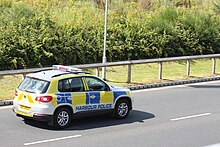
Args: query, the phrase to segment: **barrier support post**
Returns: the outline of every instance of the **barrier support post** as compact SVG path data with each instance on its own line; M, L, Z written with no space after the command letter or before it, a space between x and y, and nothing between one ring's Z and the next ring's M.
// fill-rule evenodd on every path
M216 58L212 58L212 74L215 74L216 72Z
M162 78L162 62L159 62L159 70L158 79L161 80Z
M131 64L128 64L128 70L127 83L131 83Z

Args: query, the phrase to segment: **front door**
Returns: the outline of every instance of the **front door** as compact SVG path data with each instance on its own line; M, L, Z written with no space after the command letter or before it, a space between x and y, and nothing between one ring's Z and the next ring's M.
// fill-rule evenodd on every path
M95 77L86 77L84 78L87 85L88 91L89 100L89 104L96 108L97 110L104 109L109 109L113 108L113 103L114 99L112 91L111 92L108 86L108 85L99 79Z

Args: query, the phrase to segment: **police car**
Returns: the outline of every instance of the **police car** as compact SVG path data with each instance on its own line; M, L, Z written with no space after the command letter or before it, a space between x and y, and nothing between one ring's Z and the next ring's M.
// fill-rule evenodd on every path
M64 128L70 125L71 122L74 117L80 116L80 114L85 114L89 115L95 112L95 113L109 111L113 112L114 116L121 119L128 116L129 112L132 108L132 102L131 93L129 89L120 87L115 87L106 83L106 82L99 78L88 73L82 71L81 69L58 65L54 65L52 69L29 74L26 77L15 91L15 97L13 103L13 111L19 116L25 118L23 119L30 118L42 121L47 121L48 124L60 129Z

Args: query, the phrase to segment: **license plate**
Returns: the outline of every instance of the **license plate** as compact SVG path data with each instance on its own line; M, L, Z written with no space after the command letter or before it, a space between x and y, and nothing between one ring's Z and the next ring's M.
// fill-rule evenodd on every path
M30 111L31 108L26 106L20 105L20 109L21 109L25 110Z

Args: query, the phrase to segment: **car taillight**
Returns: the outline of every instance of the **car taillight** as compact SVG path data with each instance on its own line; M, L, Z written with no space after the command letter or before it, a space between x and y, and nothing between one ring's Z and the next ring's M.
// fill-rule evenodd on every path
M37 96L35 100L41 102L48 102L52 101L53 97L51 96Z
M15 90L15 96L18 96L18 92L19 91Z

